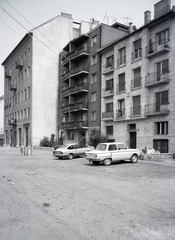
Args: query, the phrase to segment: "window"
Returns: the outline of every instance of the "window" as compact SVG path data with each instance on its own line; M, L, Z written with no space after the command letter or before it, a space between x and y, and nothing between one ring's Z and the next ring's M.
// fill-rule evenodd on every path
M168 134L168 122L166 121L164 122L156 122L155 125L155 134Z
M157 72L156 73L156 80L159 81L161 80L161 77L164 77L162 75L169 73L169 59L167 59L161 62L158 62L156 65Z
M91 75L91 84L95 83L96 81L97 83L97 73L95 73Z
M106 134L109 135L113 135L113 126L106 126Z
M27 118L30 118L30 107L28 107L27 112Z
M106 90L105 88L106 91L111 90L113 90L114 86L113 85L113 79L109 79L111 80L107 80L106 83Z
M20 120L20 111L18 111L18 115L17 116L18 120Z
M106 112L113 112L113 102L109 103L106 103Z
M124 144L118 144L118 150L128 149L127 148Z
M97 63L97 55L93 55L91 58L91 65L93 65Z
M134 97L133 98L133 104L132 115L140 115L141 111L140 96L136 96Z
M141 39L140 39L134 42L134 52L132 54L132 60L135 60L141 58L142 56L141 41Z
M119 66L126 63L126 52L125 47L120 49L119 50L119 57L117 62L117 66Z
M20 101L20 93L18 93L18 104Z
M106 63L105 67L108 68L109 67L113 67L114 65L114 55L110 55L112 56L106 58Z
M91 94L91 102L96 102L97 100L97 92L95 92Z
M22 120L23 118L23 110L21 110L21 116L20 116Z
M24 120L27 116L27 113L25 108L24 111Z
M23 91L21 91L20 96L20 103L23 99Z
M27 77L27 71L28 70L24 69L24 81Z
M28 66L27 69L27 77L31 76L30 75L30 66Z
M23 72L21 72L20 76L21 74L21 82L23 82Z
M141 68L139 68L141 67L137 68L133 70L134 76L134 78L131 85L133 87L131 88L136 88L141 86Z
M97 43L97 35L93 37L92 36L91 43L91 47L95 46Z
M119 76L119 83L118 88L119 92L126 90L125 89L125 73L121 74Z
M91 121L96 121L96 112L91 112Z
M24 53L24 58L26 61L27 55L26 50Z
M169 103L168 100L168 91L164 91L162 92L156 93L156 105L159 104L168 104Z
M156 34L157 42L158 46L162 44L167 43L169 40L169 29L165 29L167 30L164 30Z
M28 87L27 96L27 98L30 98L30 87Z
M153 148L156 150L160 151L160 153L168 153L168 140L166 139L154 139L153 142Z
M24 100L28 99L27 98L27 91L28 90L24 89Z
M30 52L30 46L28 49L28 58L30 55L31 50Z

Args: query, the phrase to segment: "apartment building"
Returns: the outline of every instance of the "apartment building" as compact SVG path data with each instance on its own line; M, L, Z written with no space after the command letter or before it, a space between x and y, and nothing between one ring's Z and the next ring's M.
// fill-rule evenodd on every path
M173 152L175 144L175 101L174 97L175 91L175 80L174 82L175 70L174 66L175 58L175 6L171 7L171 1L163 0L154 5L154 19L151 21L151 11L146 11L144 16L145 20L144 24L141 28L137 29L130 23L128 35L100 49L97 53L101 54L102 64L102 104L101 109L102 115L101 128L104 133L109 135L110 140L125 142L131 148L138 148L142 149L149 148L154 148L162 153ZM109 62L114 59L115 64L113 69L108 71Z
M3 144L4 134L4 96L2 96L4 95L0 96L0 146L4 145Z
M64 142L74 141L77 142L84 136L88 140L91 129L96 128L101 129L101 64L100 55L97 54L97 50L117 38L120 38L128 34L128 26L116 23L111 26L104 24L100 24L89 32L78 37L67 43L60 55L60 71L59 82L60 90L59 88L60 103L59 110L60 114L59 127L59 136L64 138ZM114 64L111 60L108 64Z
M5 106L4 111L4 131L5 135L4 144L14 146L30 146L39 145L41 139L45 136L50 137L52 133L56 134L58 130L58 97L59 53L68 41L88 31L96 26L96 22L92 21L88 22L84 21L74 21L71 14L61 13L62 14L44 23L27 33L19 43L6 58L2 64L4 67L4 102Z

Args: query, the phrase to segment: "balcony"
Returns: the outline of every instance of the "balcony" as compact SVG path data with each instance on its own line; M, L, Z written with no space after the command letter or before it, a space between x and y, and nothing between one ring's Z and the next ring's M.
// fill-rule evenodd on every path
M146 57L149 58L150 56L150 58L156 55L161 53L165 53L170 51L169 41L167 40L166 42L162 43L156 42L152 42L150 41L148 46L146 46Z
M150 87L155 85L159 85L168 83L170 80L170 74L168 69L167 68L166 73L162 74L161 74L157 72L150 74L146 75L145 78L145 87Z
M87 93L89 89L89 86L86 82L86 84L84 83L82 84L80 84L76 86L71 86L67 88L66 88L62 91L63 93L63 97L65 97L69 94L73 94L82 93L82 92Z
M104 75L110 73L114 71L114 61L113 61L109 63L104 65L103 68L103 73Z
M88 56L89 56L89 48L86 46L82 46L82 47L78 49L71 53L70 59L73 60L77 60L78 59L79 60L84 58Z
M123 66L126 65L126 56L122 57L118 59L117 60L117 67Z
M142 59L142 48L138 48L140 49L136 49L136 50L132 52L132 61L136 61Z
M145 116L149 116L160 115L165 115L169 114L169 104L151 103L153 104L149 104L145 105Z
M16 91L17 88L16 83L12 82L11 84L10 82L10 91Z
M5 78L10 79L11 79L11 70L7 70L5 73Z
M105 120L113 120L114 114L113 110L112 112L102 112L102 119Z
M116 119L125 118L125 108L120 108L122 109L117 109L116 112Z
M70 70L69 72L69 76L71 77L78 76L82 75L81 76L89 74L89 66L87 65L83 65L79 66Z
M88 102L82 102L78 101L80 102L75 102L75 103L73 102L65 106L62 106L63 111L64 113L71 112L83 111L87 111L88 109Z
M69 61L71 56L71 53L67 52L66 52L64 53L63 53L62 57L61 61L62 59L62 66L68 66Z
M88 121L76 120L72 120L63 122L62 121L62 125L64 129L87 129L88 127Z
M102 89L102 97L105 97L103 98L108 97L109 97L114 95L114 87L109 88L111 89Z
M23 61L20 59L18 59L15 63L15 65L16 69L20 69L20 71L23 67Z
M134 78L136 79L131 80L131 89L133 89L140 88L142 85L142 78L140 77L138 78Z
M89 110L88 109L88 102L75 102L75 104L71 104L70 107L70 112L85 111Z
M16 125L17 123L16 124L16 119L10 119L12 120L8 120L8 124L11 125Z

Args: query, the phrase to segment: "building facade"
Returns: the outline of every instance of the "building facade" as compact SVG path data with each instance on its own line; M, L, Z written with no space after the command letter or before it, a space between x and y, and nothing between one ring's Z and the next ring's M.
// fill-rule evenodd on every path
M3 146L4 132L4 96L0 96L0 146Z
M134 28L131 22L129 28L129 34L105 47L100 49L99 54L101 54L102 62L102 116L101 128L104 133L108 134L110 139L116 141L124 141L129 147L142 149L149 148L154 148L162 153L173 152L175 143L175 102L174 98L175 90L175 70L174 66L175 58L174 51L175 53L175 7L171 8L171 1L163 0L154 5L154 19L151 21L151 12L147 11L144 16L145 20L144 26L138 29ZM115 66L111 71L107 71L106 63L108 63L110 59L114 59Z
M62 13L62 14L50 20L27 33L15 48L4 61L2 64L4 67L4 102L5 106L4 111L4 131L5 135L4 144L12 146L28 146L39 145L41 139L45 136L49 137L58 132L58 80L59 70L58 66L59 58L59 53L68 41L91 29L97 25L95 20L89 22L83 21L74 21L70 14Z
M60 105L59 110L60 114L59 127L59 137L63 136L64 142L74 141L78 143L83 136L88 140L91 129L96 128L101 130L101 62L100 57L97 53L97 49L107 44L117 38L125 36L128 31L128 27L121 24L114 24L112 27L104 24L99 24L99 25L87 33L75 38L66 45L60 55L60 66L59 87Z

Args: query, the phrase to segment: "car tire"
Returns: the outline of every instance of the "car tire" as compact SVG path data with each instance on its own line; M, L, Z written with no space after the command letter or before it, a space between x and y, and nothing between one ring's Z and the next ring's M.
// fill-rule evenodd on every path
M96 161L92 161L93 164L95 165L99 165L100 162Z
M74 155L72 153L68 155L68 159L71 160L73 159Z
M130 160L132 163L137 163L138 161L138 155L134 154L133 154Z
M112 160L109 158L106 159L105 158L103 162L104 166L108 166L111 165Z

